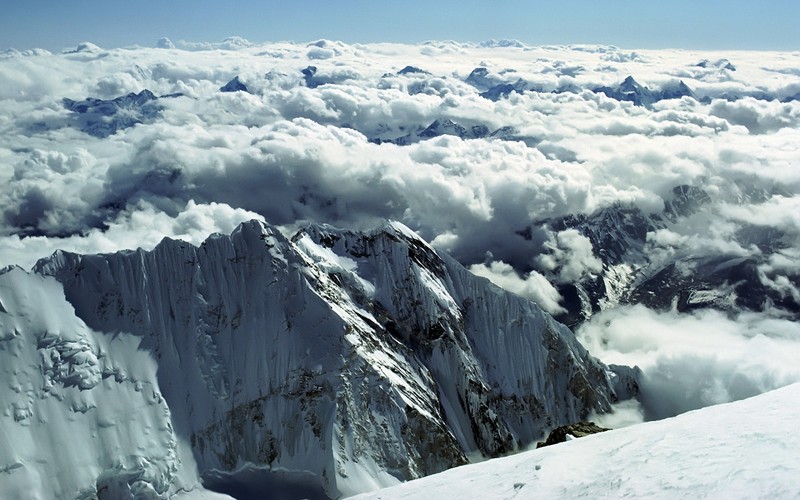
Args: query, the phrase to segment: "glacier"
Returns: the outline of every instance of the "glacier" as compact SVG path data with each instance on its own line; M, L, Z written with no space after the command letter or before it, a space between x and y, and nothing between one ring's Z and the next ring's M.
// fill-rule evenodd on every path
M362 233L313 224L287 239L277 228L256 220L241 224L231 235L214 234L198 246L166 238L154 249L85 256L61 251L37 263L31 274L16 268L4 272L1 352L10 404L2 417L3 456L0 492L39 488L43 497L83 494L146 495L155 499L198 488L197 474L223 493L242 488L242 477L254 477L277 488L305 485L304 495L336 497L368 491L443 471L481 457L496 457L526 448L553 427L607 411L621 397L629 397L631 377L623 368L616 374L589 354L570 331L531 302L507 292L474 275L396 221ZM75 455L43 454L33 439L56 432L82 443ZM53 469L65 476L52 484L44 479ZM36 431L17 439L18 429Z

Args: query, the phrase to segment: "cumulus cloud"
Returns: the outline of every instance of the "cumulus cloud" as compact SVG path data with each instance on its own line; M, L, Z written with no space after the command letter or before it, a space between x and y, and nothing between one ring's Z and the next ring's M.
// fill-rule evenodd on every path
M586 213L615 203L630 204L658 213L676 184L697 184L723 191L730 182L721 172L727 167L769 175L762 165L790 164L796 156L784 146L793 140L794 104L753 100L700 102L690 98L659 102L650 110L622 103L586 89L615 82L637 69L637 79L655 89L674 80L671 67L693 67L702 54L624 52L614 47L533 48L500 43L486 49L452 42L432 42L419 46L386 45L355 46L324 40L305 45L283 43L259 47L235 37L216 44L177 44L180 49L103 50L84 43L75 54L8 57L2 61L4 113L1 117L4 176L10 181L0 192L4 217L3 232L63 236L96 229L142 200L174 211L192 198L202 203L219 202L259 213L280 224L309 218L359 226L380 217L400 218L430 239L451 234L448 250L467 264L481 263L487 250L523 275L533 268L563 282L598 269L580 239L539 234L527 239L519 235L534 222L573 213ZM154 123L123 129L102 142L67 127L69 114L61 105L61 97L107 99L148 88L157 95L181 93L186 97L158 101L163 109ZM738 57L734 84L750 93L765 88L765 74L780 76L770 89L792 88L798 77L790 72L776 73L784 64L777 57L766 71L759 57ZM492 102L463 80L478 66L486 66L497 81L526 81L531 90ZM420 138L416 135L437 120L449 120L466 129L507 130L508 139ZM237 75L251 91L221 94L218 88ZM748 139L755 130L772 142L783 134L781 143L767 149ZM301 70L315 64L313 89L306 85ZM692 80L694 91L714 94L719 88ZM411 64L428 72L397 75L397 70ZM384 143L409 135L415 138L408 147ZM68 170L52 158L73 158ZM549 93L556 88L575 88L571 92ZM236 50L236 59L218 49Z
M588 238L574 229L569 229L553 234L545 246L548 251L537 258L537 263L543 268L558 279L562 283L570 283L578 281L586 275L600 272L602 268L602 262L594 254L592 243Z
M178 42L178 46L182 49L187 50L203 51L204 50L228 50L233 51L248 48L254 46L251 42L244 38L239 36L232 36L226 38L220 42L195 42L182 40Z
M403 219L432 239L444 234L453 235L449 249L466 262L480 263L487 249L524 274L543 243L519 238L518 233L532 222L571 213L587 212L616 203L633 204L649 212L658 212L677 184L698 184L721 193L731 187L729 172L747 170L759 177L785 175L797 154L787 147L796 139L794 104L748 98L733 102L718 100L706 104L690 98L658 102L651 111L586 90L615 82L636 69L638 79L656 89L674 80L669 65L710 70L693 65L701 55L659 52L657 59L639 51L636 58L614 47L520 48L499 44L490 50L449 42L433 42L420 46L354 46L323 40L307 45L280 44L257 46L233 37L219 44L183 44L196 51L147 49L106 51L85 43L74 54L8 57L0 65L3 81L3 169L10 182L2 192L6 231L61 235L93 229L140 199L181 204L188 200L219 201L258 212L281 223L310 217L343 224L390 216ZM159 101L164 109L156 123L123 129L106 141L94 141L78 131L64 128L69 114L61 105L61 98L111 97L148 88L158 95L180 92L188 97ZM689 82L700 96L723 92L771 92L797 85L797 75L782 70L779 57L765 71L760 56L736 57L738 68L726 89L715 83ZM483 98L464 80L476 66L486 66L497 82L525 80L531 90L492 102ZM484 126L488 132L508 128L511 140L442 138L421 140L415 135L436 120L450 120L467 130ZM560 247L556 239L551 257L540 259L541 271L564 267L564 280L597 267L590 258L564 266L564 256L579 249ZM217 89L238 74L252 92L219 93ZM44 157L81 157L92 160L67 170ZM415 138L408 147L374 143L408 135ZM427 74L397 75L396 70L411 64L427 69ZM305 84L301 70L314 63L314 89ZM564 86L577 90L553 94L549 91ZM217 49L236 50L236 59ZM756 132L763 136L758 143L749 137ZM319 59L316 48L330 56Z
M722 100L716 100L712 103L709 113L714 116L724 119L733 125L739 125L744 127L753 134L762 134L772 132L781 128L796 127L800 124L800 103L793 102L785 103L774 101L757 100L750 97L733 102Z
M85 233L62 238L39 236L20 238L15 235L0 237L0 266L17 265L29 270L38 259L51 254L58 249L80 253L105 253L137 248L152 249L165 237L183 240L198 245L212 233L229 233L242 222L254 219L264 220L259 214L217 203L198 204L191 200L173 216L150 203L141 201L119 214L102 229L93 229Z
M487 278L495 284L512 292L536 302L543 309L552 314L565 312L564 308L559 305L561 299L560 295L553 285L542 275L535 271L530 272L524 276L520 276L513 267L503 262L495 261L488 264L476 264L469 267L471 273Z

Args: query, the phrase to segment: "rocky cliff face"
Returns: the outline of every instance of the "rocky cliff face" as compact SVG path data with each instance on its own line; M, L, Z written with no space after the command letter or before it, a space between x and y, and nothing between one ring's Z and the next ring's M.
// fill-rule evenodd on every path
M247 465L284 474L310 475L329 496L335 497L437 472L466 462L469 455L497 456L530 444L552 427L585 418L590 411L605 411L616 397L608 370L585 351L569 330L530 302L506 292L473 275L449 257L441 255L405 227L394 222L364 234L313 225L288 240L272 227L252 220L228 236L214 235L198 247L167 239L151 252L139 251L105 255L81 255L59 252L36 265L36 272L60 281L76 313L92 329L108 333L131 332L157 361L159 390L169 408L174 434L189 441L200 471L232 471Z

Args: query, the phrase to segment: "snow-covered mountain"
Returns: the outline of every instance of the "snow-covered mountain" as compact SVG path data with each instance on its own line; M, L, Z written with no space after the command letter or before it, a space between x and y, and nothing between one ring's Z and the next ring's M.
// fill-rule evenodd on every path
M73 113L70 125L91 135L98 138L105 138L114 134L119 130L131 127L137 124L151 122L156 119L162 108L158 103L158 97L146 89L138 93L133 93L108 100L99 99L90 97L80 101L64 98L63 102L64 108Z
M160 100L184 96L180 93L174 93L157 96L145 88L137 93L131 93L111 99L102 99L91 97L78 101L67 98L62 99L63 108L71 113L63 121L49 124L34 121L32 128L39 131L66 126L80 130L96 138L103 139L113 135L119 131L133 127L140 124L152 123L157 120L164 108ZM226 91L247 90L237 77L219 90ZM235 88L237 84L243 88Z
M513 92L520 94L525 92L578 93L584 90L572 84L561 84L548 90L541 85L533 84L519 77L511 80L505 79L503 75L491 73L487 67L477 67L468 75L464 82L478 89L480 97L494 101L507 97ZM637 82L634 77L629 75L620 84L613 86L600 86L589 89L595 93L600 93L618 101L628 101L637 106L651 107L655 103L662 100L677 99L684 97L698 98L692 90L682 81L670 82L658 90L653 90Z
M482 498L505 499L520 498L797 498L800 494L800 477L796 473L797 463L796 450L800 443L795 424L800 416L800 385L795 384L747 400L701 409L672 418L570 440L564 443L478 464L469 465L391 488L357 497L361 499Z
M106 487L164 495L177 489L187 462L197 461L197 469L224 491L237 481L224 475L247 466L278 487L304 482L307 494L337 497L424 476L466 463L471 455L496 456L527 447L552 427L584 418L592 411L606 412L633 381L615 374L588 354L571 332L531 302L504 291L475 276L397 222L366 232L341 231L327 226L310 226L288 240L275 228L253 220L238 227L230 236L214 235L198 247L167 238L153 250L94 255L59 252L37 264L33 276L18 269L6 272L1 352L14 396L2 420L3 437L34 426L39 431L52 419L77 422L69 438L94 443L79 461L58 453L41 465L32 455L33 434L21 445L6 436L1 492L11 483L38 489L48 471L57 469L71 477L46 491L69 496ZM178 442L191 446L191 456L179 458ZM53 278L61 283L76 319ZM48 301L36 298L46 290Z
M241 80L238 75L232 79L219 89L221 93L222 92L236 92L241 91L250 93L247 87Z
M679 99L683 97L690 97L697 99L693 91L682 81L674 83L660 90L652 90L636 81L632 76L628 76L623 82L616 86L612 87L604 86L593 89L593 92L605 94L606 96L619 101L628 101L633 103L638 106L643 106L648 107L661 100L675 99Z
M643 304L652 309L685 311L708 308L731 312L777 310L787 317L800 318L800 302L797 297L771 285L764 271L765 263L789 246L783 233L764 225L752 224L741 227L730 239L742 248L758 249L750 255L742 255L734 244L727 248L715 248L703 251L673 252L666 256L652 252L651 240L660 231L691 224L691 216L700 216L714 201L705 190L697 186L680 185L675 187L661 212L647 212L639 208L618 204L607 207L590 214L578 214L536 222L523 236L531 239L533 228L544 227L554 231L574 229L590 241L596 256L602 263L602 271L559 286L566 312L557 315L557 319L569 325L577 325L599 311L609 309L621 304ZM766 199L773 194L759 194L757 189L751 187L736 195L751 200L760 196ZM793 272L786 280L800 286L800 276Z
M514 127L506 126L492 131L485 125L480 123L464 126L449 119L440 120L436 119L426 127L417 126L413 132L397 137L398 131L387 128L375 134L370 138L370 142L377 144L389 143L403 146L442 136L453 136L464 140L477 139L493 139L513 141L521 141L527 143L536 142L533 138L519 136L517 131Z

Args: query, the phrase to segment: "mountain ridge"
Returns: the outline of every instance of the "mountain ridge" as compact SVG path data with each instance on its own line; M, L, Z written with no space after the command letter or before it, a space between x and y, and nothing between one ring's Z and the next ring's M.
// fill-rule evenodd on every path
M78 316L97 332L127 332L141 339L140 348L150 352L157 362L158 387L170 410L175 436L190 443L199 472L234 471L248 464L263 469L314 475L314 482L331 497L372 489L464 464L470 455L497 456L528 446L551 427L581 419L592 411L607 412L627 376L621 369L619 376L590 356L570 332L535 305L474 276L454 260L440 254L402 224L392 222L365 233L312 224L289 240L270 225L252 220L237 227L230 235L213 235L199 246L165 238L155 249L83 256L60 251L36 264L35 273L58 279Z

